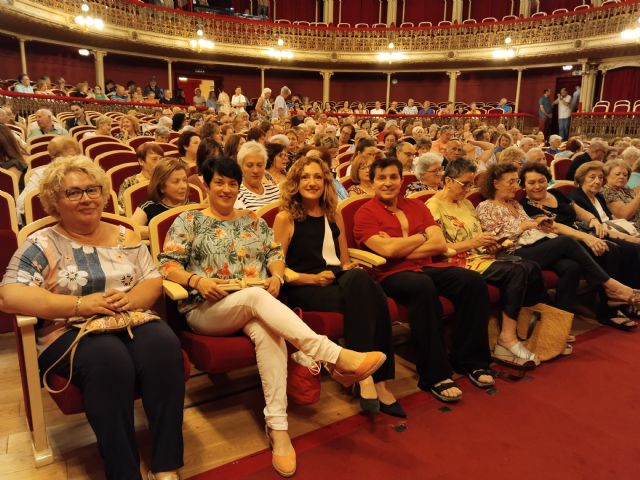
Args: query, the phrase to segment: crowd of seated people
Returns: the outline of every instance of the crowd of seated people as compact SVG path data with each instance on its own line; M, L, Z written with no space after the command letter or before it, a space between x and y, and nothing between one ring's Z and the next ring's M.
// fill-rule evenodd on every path
M463 393L453 374L464 374L478 388L489 388L496 382L490 364L493 357L515 365L541 361L516 338L515 327L520 308L549 301L540 270L552 270L560 277L553 305L573 311L581 277L598 291L596 320L623 331L635 328L640 284L639 269L620 267L638 265L640 239L637 233L640 202L632 173L640 171L640 138L599 139L574 137L564 143L471 118L466 123L437 126L425 116L363 122L348 112L341 117L290 110L286 117L252 120L247 112L160 109L155 117L135 111L110 117L72 103L67 117L40 109L31 120L16 118L7 103L0 118L0 163L22 181L17 213L23 218L25 194L38 189L46 212L57 218L57 225L33 234L16 253L0 287L0 306L4 311L36 314L47 321L42 337L41 369L48 367L73 339L74 332L65 329L59 319L134 310L147 312L160 294L160 277L140 237L99 221L111 189L106 173L83 154L81 143L99 131L117 145L145 136L149 140L137 147L133 175L121 182L120 201L126 188L148 180L148 197L134 212L132 220L143 228L154 215L188 203L188 183L196 184L205 196L203 204L179 215L170 230L160 258L162 276L187 288L190 297L179 305L193 332L221 337L241 330L253 341L263 384L265 420L275 469L285 477L296 472L296 456L287 432L285 339L313 360L328 362L337 381L355 387L363 411L403 417L405 412L393 393L394 367L387 296L407 308L416 354L418 386L445 403L461 401ZM181 418L184 383L177 339L162 322L149 322L131 343L104 336L77 352L75 367L87 372L78 379L109 478L137 478L138 460L132 425L125 420L132 407L131 389L144 369L152 378L144 406L154 433L151 466L156 478L174 478L182 465ZM364 194L371 197L355 216L352 235L359 246L386 258L386 264L373 268L373 277L355 267L348 255L344 222L337 208L340 199ZM288 307L343 312L345 349L305 325ZM569 198L548 188L550 158L575 162L576 187ZM496 347L490 352L486 330L491 306L486 283L500 289L501 327ZM451 356L442 337L443 313L439 295L452 301L457 319ZM48 143L50 164L31 169L28 148L43 134L55 135ZM90 380L106 373L96 370L94 348L125 371L96 388ZM77 273L79 261L69 251L79 244L87 262L95 262L90 275L102 275L102 284ZM264 205L281 202L273 231L254 213ZM253 286L231 293L225 285L244 277L260 280ZM479 188L485 200L476 207L465 197ZM115 423L118 439L105 434L105 423ZM422 190L431 195L430 200L405 198ZM110 261L124 247L126 260ZM22 133L9 128L13 122L24 124ZM131 282L121 283L125 272L134 272ZM510 264L501 253L522 259ZM105 414L114 395L118 406ZM166 139L177 148L165 154ZM364 300L346 306L344 297ZM59 365L56 371L68 374L69 365ZM24 299L42 298L37 306ZM149 357L163 362L147 364Z

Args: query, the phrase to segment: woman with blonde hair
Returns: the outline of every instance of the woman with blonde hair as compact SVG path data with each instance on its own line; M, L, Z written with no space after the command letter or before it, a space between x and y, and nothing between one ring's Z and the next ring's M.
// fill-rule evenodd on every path
M123 142L125 142L135 137L142 135L139 122L137 118L133 115L124 115L120 120L120 124L119 124L121 131L116 136L117 139Z
M264 88L261 95L258 99L256 103L255 109L258 116L261 120L271 121L272 115L272 106L270 100L272 90L268 88Z
M58 159L48 165L39 191L45 212L57 218L57 223L30 235L13 256L0 287L0 303L5 312L33 315L40 319L36 330L40 371L69 377L81 391L85 413L97 440L107 480L140 479L140 460L134 422L134 402L137 392L141 395L152 438L149 479L179 480L177 471L183 464L182 426L184 394L184 367L179 341L165 321L149 321L160 318L151 309L162 293L162 281L146 247L134 231L102 221L101 215L109 195L110 183L104 171L88 158L78 155ZM132 339L125 333L109 333L85 336L79 344L71 362L68 357L54 366L77 337L79 330L68 326L67 320L72 317L111 316L131 312L150 322L136 327Z
M344 335L347 348L366 351L379 350L386 354L386 361L375 374L362 380L359 384L360 405L364 412L375 413L382 412L399 417L406 416L400 405L386 386L386 381L394 378L393 346L391 339L391 324L385 295L380 286L371 279L368 274L349 259L343 219L337 209L337 198L333 183L333 177L326 163L316 157L302 157L292 166L282 187L282 205L274 223L274 239L282 245L287 265L294 272L287 277L284 289L289 305L312 311L342 312L344 316Z

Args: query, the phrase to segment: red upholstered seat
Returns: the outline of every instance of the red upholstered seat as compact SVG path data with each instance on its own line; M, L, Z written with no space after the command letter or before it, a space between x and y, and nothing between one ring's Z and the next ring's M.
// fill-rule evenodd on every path
M104 170L106 171L116 166L124 164L129 163L137 162L137 158L135 152L128 150L130 151L114 151L102 154L94 158L95 162ZM95 148L96 146L91 148Z
M0 271L5 272L8 264L13 254L17 249L17 233L12 229L10 225L3 225L0 229L0 244L2 247L0 250ZM0 333L5 333L13 331L13 323L15 316L0 311ZM3 215L3 224L6 216L8 221L8 215ZM5 197L0 197L1 200Z

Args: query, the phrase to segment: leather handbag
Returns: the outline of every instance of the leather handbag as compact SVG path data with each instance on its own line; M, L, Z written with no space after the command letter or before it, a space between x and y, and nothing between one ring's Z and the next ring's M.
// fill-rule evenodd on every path
M529 307L522 307L518 316L517 329L518 338L528 350L537 355L541 361L547 361L561 354L567 346L567 339L570 333L574 314L542 303ZM492 351L495 346L499 332L499 325L497 319L492 317L489 323L489 343Z
M43 383L46 390L51 393L60 393L67 389L71 383L73 372L73 363L75 352L80 341L88 334L98 334L117 333L123 331L127 331L131 339L134 337L132 329L136 327L153 321L160 320L160 317L153 313L146 311L131 311L129 312L122 312L115 315L95 315L89 318L79 317L72 317L67 320L66 325L71 327L78 328L79 331L76 337L66 350L53 364L48 367L43 376ZM48 384L47 379L49 372L67 356L69 354L69 376L66 383L61 389L57 390L52 389Z

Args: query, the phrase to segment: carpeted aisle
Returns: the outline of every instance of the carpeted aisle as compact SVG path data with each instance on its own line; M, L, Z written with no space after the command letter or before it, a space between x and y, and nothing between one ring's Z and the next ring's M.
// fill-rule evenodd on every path
M478 480L508 478L513 480L598 479L632 480L640 477L640 417L635 408L640 398L640 378L638 363L640 348L640 334L624 333L604 328L577 337L574 356L551 361L532 373L530 378L514 384L499 380L494 395L473 387L466 378L461 383L465 398L446 413L440 410L444 405L425 393L418 393L401 401L409 415L405 429L400 421L382 414L372 420L360 414L295 439L294 443L298 456L298 472L294 478L302 480L461 479ZM254 480L279 478L270 465L270 451L263 452L191 478L199 480Z

